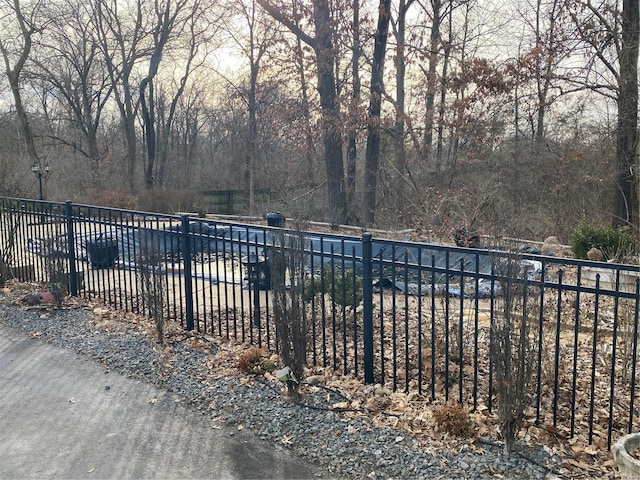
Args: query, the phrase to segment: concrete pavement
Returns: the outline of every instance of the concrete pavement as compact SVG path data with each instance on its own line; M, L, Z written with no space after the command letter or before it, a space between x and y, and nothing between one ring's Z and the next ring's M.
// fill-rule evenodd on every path
M256 438L248 431L236 431L228 427L214 428L208 418L186 407L177 396L149 385L106 370L99 365L71 351L56 347L0 324L0 478L48 478L186 479L313 478L326 475L323 470L291 456L288 451Z

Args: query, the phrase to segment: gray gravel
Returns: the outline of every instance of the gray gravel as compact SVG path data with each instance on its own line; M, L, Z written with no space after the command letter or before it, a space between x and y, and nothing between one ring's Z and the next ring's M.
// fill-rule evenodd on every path
M68 348L87 356L113 370L179 394L194 408L229 425L242 425L264 440L288 446L295 455L326 467L328 476L336 478L415 478L482 479L488 478L531 479L555 478L554 461L541 449L518 449L508 462L502 460L500 445L482 444L481 452L459 451L441 451L435 456L424 451L405 433L377 427L366 419L347 419L328 407L341 399L334 393L325 390L318 398L308 399L313 407L289 403L283 399L279 390L267 382L256 381L252 386L243 385L234 377L210 381L198 377L197 370L208 355L178 343L172 344L177 358L168 368L153 340L131 327L124 327L114 332L93 328L90 311L82 309L55 311L37 308L31 309L0 305L0 321L58 346ZM214 345L209 355L215 355Z

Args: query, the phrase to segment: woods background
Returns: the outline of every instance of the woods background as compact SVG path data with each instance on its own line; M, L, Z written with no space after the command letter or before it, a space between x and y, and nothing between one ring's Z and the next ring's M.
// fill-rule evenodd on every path
M160 211L209 211L205 191L241 191L241 213L262 215L275 209L300 218L394 229L415 228L445 234L464 223L494 234L506 233L537 240L553 234L566 241L581 219L638 227L637 169L638 165L638 1L584 0L386 0L366 2L362 0L84 0L3 0L0 6L0 47L5 75L0 80L0 195L38 197L38 179L31 170L37 164L45 198Z

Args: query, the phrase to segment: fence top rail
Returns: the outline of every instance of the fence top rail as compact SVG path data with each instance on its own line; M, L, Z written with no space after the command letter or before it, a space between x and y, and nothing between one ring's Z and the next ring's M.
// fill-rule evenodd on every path
M33 206L38 205L47 205L51 207L57 206L63 208L69 203L75 211L82 211L84 210L91 211L110 212L114 214L124 214L134 216L149 217L151 216L158 217L180 221L181 217L176 215L128 209L118 209L118 208L75 203L70 202L59 202L44 200L29 199L17 197L0 197L3 204L11 203L15 203L23 207L29 205Z
M459 263L460 258L471 258L487 256L493 256L497 258L512 256L520 260L540 261L547 266L564 267L568 266L576 267L599 268L610 271L640 272L640 265L609 262L602 262L539 254L521 251L514 251L504 248L497 247L477 248L460 247L451 245L387 239L380 239L374 238L373 243L382 247L377 252L395 248L397 252L403 247L413 248L421 250L423 261L429 251L447 253ZM377 255L374 250L374 257Z
M622 273L640 277L640 265L602 262L553 256L496 248L469 248L443 244L371 237L373 263L431 267L435 256L438 260L438 267L460 272L474 273L480 264L484 273L490 273L490 265L495 259L512 256L520 260L541 262L543 272L549 268L566 269L576 269L583 276L587 271L593 278L597 275L609 276L609 284ZM58 207L61 212L70 204L73 212L86 221L92 221L91 212L108 213L108 224L118 226L120 217L124 215L144 220L143 228L154 229L153 222L165 222L157 227L158 231L177 233L177 228L186 218L191 236L268 246L277 246L280 235L297 235L301 233L294 229L195 217L185 215L175 215L67 202L55 202L21 198L1 197L2 205L17 205L22 208L46 205L51 209ZM359 236L325 232L303 231L309 253L361 260L365 233ZM88 212L88 216L81 216L80 212ZM462 265L468 266L462 270L457 269ZM146 224L150 218L152 225ZM106 219L100 218L102 224Z

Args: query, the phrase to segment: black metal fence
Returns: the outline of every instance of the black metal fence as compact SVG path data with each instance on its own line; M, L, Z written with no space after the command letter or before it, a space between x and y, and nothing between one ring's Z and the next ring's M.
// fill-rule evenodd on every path
M456 400L474 409L492 409L495 399L494 370L490 353L492 325L504 317L504 279L499 265L515 258L519 266L517 281L524 285L523 296L514 314L531 322L533 380L535 392L530 412L536 423L570 437L578 431L587 432L590 444L598 439L610 446L613 434L629 433L637 424L636 397L640 267L485 249L471 249L373 238L369 233L359 237L303 232L307 278L303 289L311 332L308 362L407 392L414 391L433 399ZM165 317L179 322L185 328L276 349L271 292L270 255L293 230L74 204L0 198L0 253L10 275L21 280L63 284L70 294L102 299L119 309L153 316L154 309L161 308ZM144 280L144 271L157 279L152 285Z

